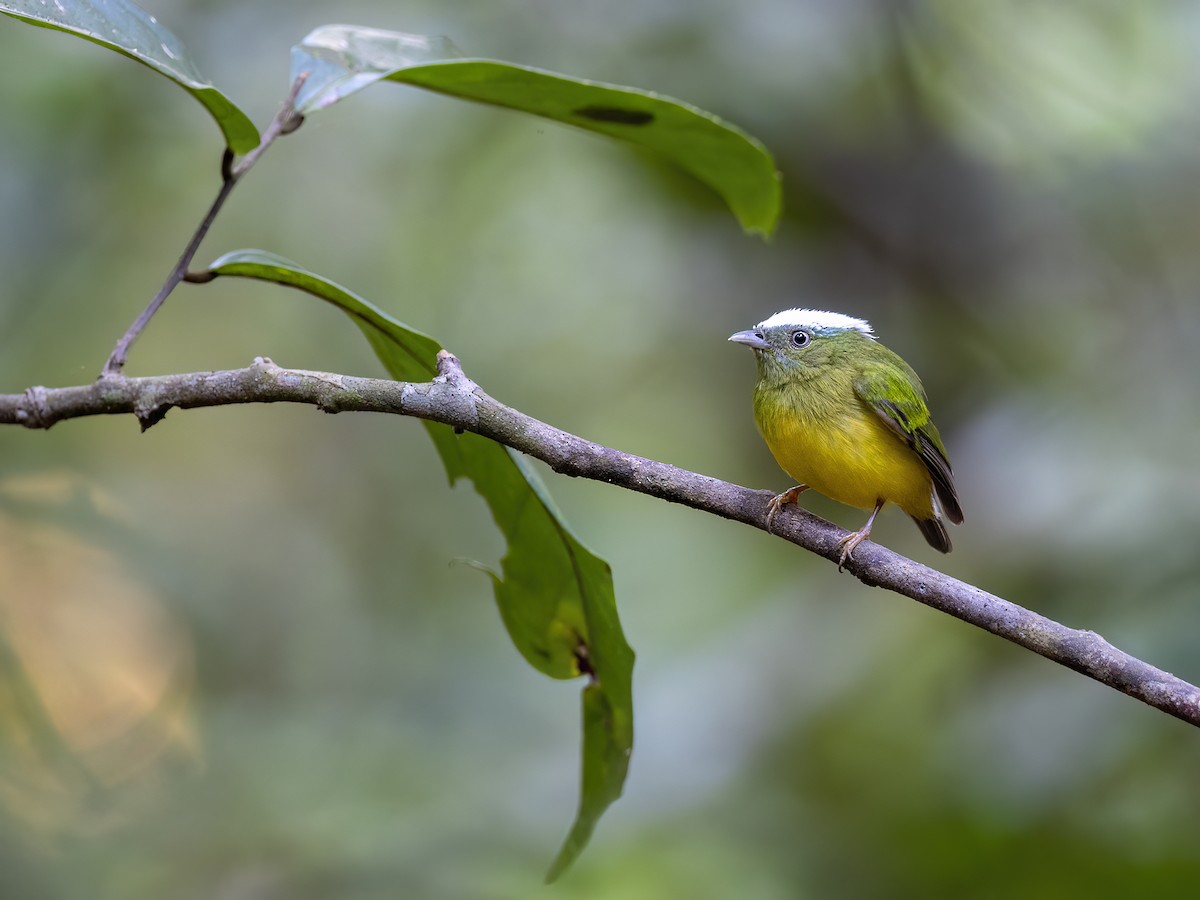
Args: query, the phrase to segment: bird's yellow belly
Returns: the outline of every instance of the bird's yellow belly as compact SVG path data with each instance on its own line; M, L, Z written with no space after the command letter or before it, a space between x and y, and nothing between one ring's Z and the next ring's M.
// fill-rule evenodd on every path
M824 495L848 505L871 510L879 499L893 503L917 518L927 518L932 512L932 481L920 458L877 417L860 408L842 417L813 420L794 414L779 416L758 423L767 444L778 463L791 477Z

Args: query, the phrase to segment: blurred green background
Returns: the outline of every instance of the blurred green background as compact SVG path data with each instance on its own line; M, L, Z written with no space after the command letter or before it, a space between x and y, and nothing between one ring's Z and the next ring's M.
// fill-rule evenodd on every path
M576 805L579 683L551 683L528 668L506 641L484 576L460 560L495 562L502 548L483 504L467 487L449 490L422 429L410 420L275 406L176 412L143 436L132 418L70 422L45 433L0 429L0 892L3 898L664 898L1186 896L1200 877L1200 732L1077 675L900 597L868 589L825 563L763 533L599 484L546 477L581 538L612 563L625 630L636 651L637 741L625 797L609 811L579 865L551 890L539 883ZM748 238L706 188L621 145L530 118L383 84L316 116L272 150L237 191L197 260L249 245L280 253L343 284L447 345L488 392L532 415L609 445L759 488L788 487L751 423L752 358L724 338L784 307L808 304L862 316L922 374L953 461L967 518L943 559L894 511L874 531L880 542L1070 625L1088 628L1184 679L1200 681L1200 370L1197 14L1191 3L697 2L490 0L270 4L201 0L145 4L190 47L203 72L264 124L286 90L288 48L314 26L336 20L450 37L466 52L659 91L711 110L757 135L776 154L786 189L786 216L773 242ZM3 18L0 36L0 391L87 382L166 273L217 187L220 136L200 106L169 81L102 48ZM380 375L357 329L324 304L268 285L181 286L132 352L131 375L243 366L260 354L287 366ZM862 514L806 494L806 506L852 528Z

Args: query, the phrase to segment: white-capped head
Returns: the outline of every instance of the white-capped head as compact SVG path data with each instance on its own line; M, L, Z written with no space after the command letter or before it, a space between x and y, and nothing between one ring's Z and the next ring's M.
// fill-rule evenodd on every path
M755 326L759 328L794 327L818 332L857 330L869 338L875 339L871 325L865 320L830 311L812 309L792 308L777 313Z

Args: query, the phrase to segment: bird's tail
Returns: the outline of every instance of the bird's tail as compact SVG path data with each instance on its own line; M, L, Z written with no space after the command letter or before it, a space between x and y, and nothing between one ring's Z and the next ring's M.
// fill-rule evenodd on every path
M918 527L929 544L934 548L943 553L951 552L952 545L942 519L935 513L931 517L923 519L912 517Z

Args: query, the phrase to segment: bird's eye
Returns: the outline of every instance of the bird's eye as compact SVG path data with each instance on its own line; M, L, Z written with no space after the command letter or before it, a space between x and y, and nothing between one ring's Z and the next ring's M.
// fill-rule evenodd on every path
M807 332L800 330L791 333L791 341L795 347L804 347L810 342L811 337Z

